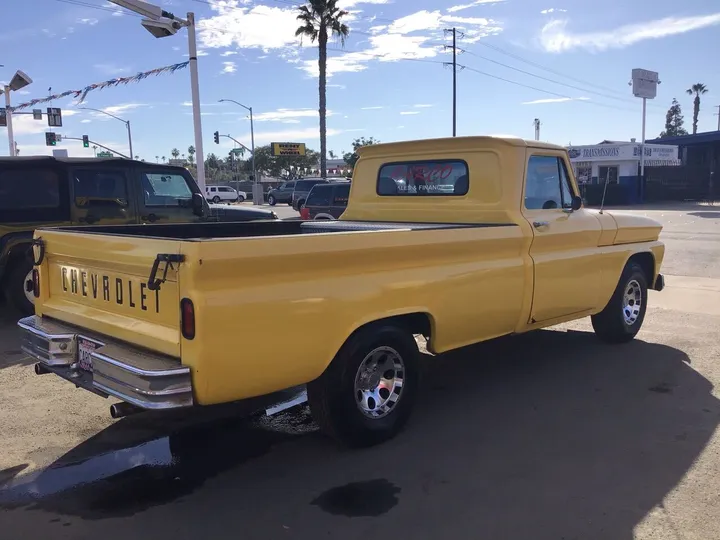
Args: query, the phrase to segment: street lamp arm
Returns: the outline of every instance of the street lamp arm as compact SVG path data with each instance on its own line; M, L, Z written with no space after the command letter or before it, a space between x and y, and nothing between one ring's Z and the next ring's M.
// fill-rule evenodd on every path
M118 120L126 124L130 122L128 121L120 118L114 115L103 110L93 108L85 107L79 107L79 109L85 110L89 110L101 113Z
M220 99L219 102L231 102L236 104L244 108L249 111L251 111L251 108L246 106L239 102L235 100L231 99Z
M133 159L125 155L118 151L103 145L97 142L88 139L88 142L109 151L119 155L121 157L127 159ZM81 138L63 136L62 139L65 140L72 140L83 141L83 139Z
M220 135L221 137L225 137L230 139L248 151L254 156L254 154L253 150L252 150L236 139L229 135Z

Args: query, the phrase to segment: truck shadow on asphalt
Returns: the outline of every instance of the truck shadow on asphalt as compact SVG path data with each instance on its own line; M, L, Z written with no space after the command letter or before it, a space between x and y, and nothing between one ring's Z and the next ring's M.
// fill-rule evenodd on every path
M2 369L16 365L30 365L33 363L20 349L20 333L17 327L17 321L23 317L16 312L0 297L0 369Z
M363 451L343 451L317 433L305 407L272 418L238 417L238 410L220 408L189 416L147 414L125 418L72 450L44 470L22 477L9 470L0 491L0 509L44 510L70 519L95 520L133 516L133 527L142 527L142 520L160 511L189 537L232 538L234 524L241 523L247 537L276 537L289 527L302 538L356 536L369 522L329 518L328 514L370 519L390 537L406 537L410 521L416 538L632 539L634 527L676 486L702 452L720 421L720 403L711 395L712 384L691 367L683 351L638 340L627 345L605 346L587 332L538 331L528 335L500 339L423 361L427 364L424 393L410 425L399 437L383 445ZM113 532L103 528L103 538L114 538Z

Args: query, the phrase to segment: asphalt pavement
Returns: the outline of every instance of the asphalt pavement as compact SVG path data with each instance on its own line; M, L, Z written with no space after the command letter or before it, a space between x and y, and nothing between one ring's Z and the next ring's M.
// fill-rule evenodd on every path
M113 421L108 416L109 401L83 392L52 376L35 377L30 362L20 353L11 315L0 328L0 538L107 539L147 538L168 539L380 538L565 539L720 539L720 393L715 389L720 382L720 209L693 206L673 209L635 209L665 223L667 289L650 293L647 317L638 339L628 345L608 346L595 339L587 320L525 335L496 340L437 357L423 356L425 391L407 430L388 444L361 451L343 450L319 434L304 407L268 419L237 406L170 414L147 413Z

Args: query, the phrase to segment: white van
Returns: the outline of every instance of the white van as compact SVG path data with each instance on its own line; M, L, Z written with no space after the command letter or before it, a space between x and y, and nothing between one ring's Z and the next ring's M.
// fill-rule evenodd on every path
M234 188L227 186L206 186L206 198L213 203L228 202L243 202L247 197L245 192L235 190Z

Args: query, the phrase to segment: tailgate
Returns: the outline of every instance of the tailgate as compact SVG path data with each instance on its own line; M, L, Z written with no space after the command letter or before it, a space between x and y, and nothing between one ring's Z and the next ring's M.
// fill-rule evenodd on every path
M41 238L45 249L45 258L40 271L41 293L36 308L37 313L168 355L180 357L179 301L178 262L168 268L165 281L157 291L148 288L148 279L157 256L161 254L180 254L181 241L138 237L92 234L64 231L40 231L36 232L36 237ZM166 263L161 263L157 275L159 279L164 276Z

